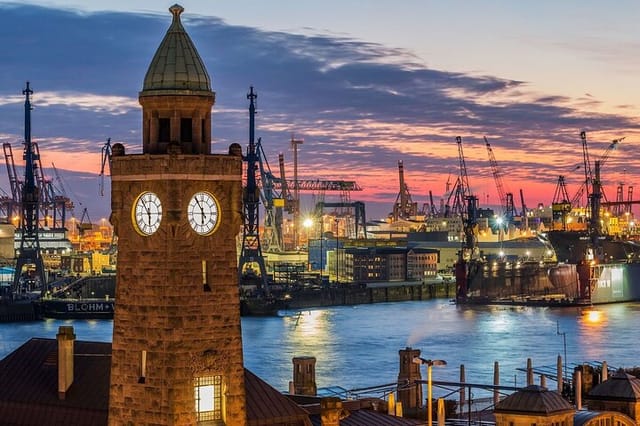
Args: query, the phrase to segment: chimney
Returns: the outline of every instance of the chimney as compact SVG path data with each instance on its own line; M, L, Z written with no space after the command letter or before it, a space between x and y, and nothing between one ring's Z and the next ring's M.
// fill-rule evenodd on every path
M66 396L66 393L73 381L74 375L74 364L73 360L74 356L74 348L75 336L73 326L60 326L57 336L58 354L58 396L60 400L64 400Z
M342 412L342 402L339 398L335 397L326 397L321 399L320 405L321 409L321 426L340 426L340 420Z
M301 357L295 357L292 359L293 365L293 393L297 395L301 395L316 396L317 390L315 374L315 370L316 358L311 356L303 356Z
M397 401L402 403L403 408L408 414L414 412L418 407L422 407L422 386L415 381L421 380L420 365L413 362L413 358L420 356L420 350L407 347L399 352L399 369L397 391Z

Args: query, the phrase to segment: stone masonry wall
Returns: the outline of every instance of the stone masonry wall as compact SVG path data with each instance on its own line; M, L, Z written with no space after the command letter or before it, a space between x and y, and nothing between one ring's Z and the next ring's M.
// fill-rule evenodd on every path
M225 400L226 424L243 426L246 422L244 379L236 257L236 237L241 227L241 158L224 155L130 155L112 158L112 223L118 239L117 279L109 417L109 425L137 425L144 424L195 425L194 377L201 375L222 375ZM191 229L185 214L191 195L202 190L209 191L217 198L220 206L220 225L212 236L200 236ZM151 236L141 236L133 229L131 208L136 198L143 191L156 192L163 204L163 216L159 230ZM202 264L205 260L210 293L203 290ZM143 384L141 378L141 351L146 351L146 373Z

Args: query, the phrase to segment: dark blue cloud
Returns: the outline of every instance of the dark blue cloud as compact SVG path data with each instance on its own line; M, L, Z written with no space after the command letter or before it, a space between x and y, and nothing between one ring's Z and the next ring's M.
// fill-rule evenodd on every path
M484 133L514 149L532 148L542 155L548 148L532 144L532 139L557 142L558 149L575 150L573 163L580 160L577 132L582 129L608 130L638 128L638 123L624 116L589 113L572 106L571 100L555 96L517 96L530 90L524 82L489 76L474 76L423 67L410 52L342 37L297 35L229 25L216 17L190 16L188 10L181 16L210 73L217 100L213 115L214 151L222 152L232 142L246 143L248 136L248 118L246 94L250 85L255 86L259 96L257 125L272 166L277 164L277 152L287 152L291 132L308 140L300 152L301 168L307 178L339 176L348 180L356 180L357 170L384 167L394 174L400 158L412 169L444 175L457 167L457 152L452 135L461 134L469 144L481 144ZM33 136L41 139L41 150L99 151L107 136L135 149L140 146L140 109L134 106L148 65L170 22L170 14L80 13L33 6L0 5L0 34L4 47L0 70L0 97L19 96L26 80L30 80L34 91ZM49 91L72 97L87 94L105 96L104 107L52 104L38 106L38 96ZM0 104L0 133L22 135L22 100ZM504 157L500 163L522 175L539 174L540 162ZM403 149L419 141L450 148L449 159ZM488 164L485 158L468 159L469 174L488 175ZM127 97L134 102L113 111L119 100L111 96ZM47 139L70 138L69 143L47 145ZM390 179L388 194L394 194L395 179ZM553 180L558 173L552 169L546 179ZM339 149L348 151L350 155L334 155ZM423 193L431 189L421 182ZM407 140L396 145L385 142ZM371 123L385 123L373 129ZM501 102L486 102L494 98Z

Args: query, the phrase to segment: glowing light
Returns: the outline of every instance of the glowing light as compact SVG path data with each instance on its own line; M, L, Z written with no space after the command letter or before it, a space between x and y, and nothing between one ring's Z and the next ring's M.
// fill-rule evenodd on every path
M600 324L604 321L605 317L603 312L599 310L591 308L592 309L585 309L582 313L582 317L585 322L594 325Z
M303 222L303 227L307 228L311 228L313 225L313 220L310 218L305 218Z

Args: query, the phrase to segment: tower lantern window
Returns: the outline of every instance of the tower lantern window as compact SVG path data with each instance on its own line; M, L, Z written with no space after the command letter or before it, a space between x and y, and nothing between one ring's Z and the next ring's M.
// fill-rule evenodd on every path
M171 132L170 118L160 118L158 121L158 142L170 142Z
M182 142L192 142L192 119L190 118L181 118L180 123L180 138Z

